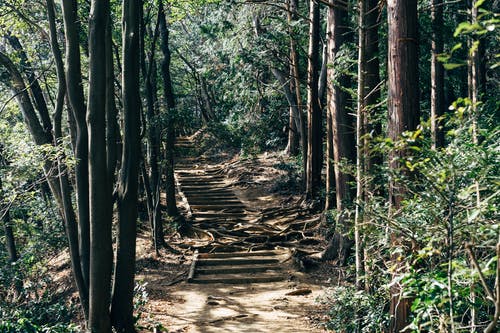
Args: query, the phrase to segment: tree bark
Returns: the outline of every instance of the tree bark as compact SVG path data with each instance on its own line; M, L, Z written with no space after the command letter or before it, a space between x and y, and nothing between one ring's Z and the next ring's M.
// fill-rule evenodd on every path
M170 66L171 56L169 48L169 34L163 6L160 1L159 10L162 14L158 16L160 21L159 25L161 41L161 48L163 56L161 67L163 82L164 97L167 105L167 121L166 132L167 132L165 153L166 161L166 166L165 170L166 174L166 190L167 210L168 216L178 216L178 211L176 206L175 191L174 168L174 152L175 130L175 102L172 85L170 71Z
M92 0L89 25L89 89L87 115L88 136L89 140L88 144L89 150L88 158L89 178L90 245L89 308L89 329L96 333L111 332L111 323L109 314L112 260L113 255L111 229L112 220L111 199L111 188L108 183L106 129L107 79L106 62L106 33L110 8L108 0Z
M288 142L286 150L286 153L292 156L296 156L299 141L302 142L302 135L300 125L300 119L296 119L301 114L296 112L296 111L300 104L300 84L298 76L299 75L298 62L297 45L293 25L297 18L298 0L287 0L287 19L290 41L290 66L289 64L290 77L289 90L294 94L294 102L290 106L289 115Z
M79 293L83 311L85 318L88 319L88 290L85 285L80 264L80 260L78 233L78 225L71 197L71 188L69 178L68 171L63 161L64 155L58 157L57 164L58 164L59 182L62 200L62 214L68 239L72 269ZM61 144L62 137L61 122L66 94L66 84L63 61L61 51L57 37L55 6L53 0L46 0L46 4L49 24L49 34L52 53L54 57L58 84L56 100L53 119L54 139L54 144L57 146Z
M78 213L79 237L81 264L85 285L87 289L89 285L90 238L89 205L89 183L88 160L88 136L86 120L86 110L82 82L79 38L80 26L77 9L77 0L65 0L61 2L65 32L66 46L66 79L68 99L70 103L70 108L76 123L76 129L75 156L77 163L75 168L76 186Z
M346 106L348 97L347 93L343 89L347 84L348 80L347 76L337 72L334 66L330 66L328 76L329 91L328 108L331 124L331 147L328 151L334 155L328 155L327 164L327 174L329 178L327 182L327 200L324 208L330 209L332 205L332 190L335 185L336 203L336 208L340 213L345 209L346 205L353 197L352 188L349 187L348 183L351 177L342 169L343 161L355 164L355 151L354 120L352 116L348 111ZM328 20L328 56L330 63L335 63L341 46L344 43L347 25L348 14L346 8L339 6L330 6ZM333 182L331 171L333 167L335 184Z
M362 181L364 167L366 147L364 146L365 141L361 139L366 132L365 124L366 112L366 106L365 102L366 92L365 88L366 82L366 16L369 9L368 0L358 0L359 11L358 26L359 31L358 44L358 76L357 99L356 136L356 197L355 210L354 233L355 248L356 286L358 290L362 289L363 266L362 255L363 251L361 229L362 222L363 218L361 208L363 202L365 189Z
M444 139L443 120L441 119L445 112L444 87L444 68L442 63L438 61L438 55L443 53L443 40L442 36L443 22L443 0L432 0L432 9L431 13L432 27L431 58L431 126L432 146L434 149L444 147Z
M139 89L140 59L139 48L141 13L142 0L124 0L122 21L123 27L122 37L123 53L122 94L124 114L123 118L124 128L122 161L118 189L118 221L117 250L114 279L111 313L113 325L118 332L135 332L133 316L133 300L135 265L136 232L138 189L138 171L140 156L140 107L141 103Z
M403 132L415 130L418 124L419 118L418 64L418 33L417 0L388 0L387 4L388 24L388 137L395 142L400 138ZM394 283L391 289L391 300L390 309L391 319L390 332L399 332L409 323L410 299L401 298L401 289L398 283ZM392 213L401 208L401 203L405 195L405 189L391 178L389 185L389 201ZM389 169L396 172L402 168L400 160L406 154L401 151L392 151L389 156ZM395 246L401 243L401 236L394 231L391 235L391 242ZM401 263L399 258L393 258L396 266L400 267ZM397 279L396 272L392 278Z
M380 13L379 0L364 0L366 10L365 19L365 43L365 61L366 65L364 70L365 74L365 99L364 103L366 107L365 116L364 120L365 124L366 133L370 133L370 137L374 138L379 137L382 133L382 126L378 116L380 110L376 106L379 102L381 95L381 86L379 56L379 38L378 33L380 22ZM369 139L367 136L365 144L365 155L370 157L365 160L365 171L373 173L373 167L382 165L383 161L382 155L378 152L369 152ZM379 179L375 178L375 182Z
M29 91L30 91L33 98L34 106L38 112L43 127L48 136L52 137L52 125L46 102L41 88L37 77L34 72L33 67L27 56L25 51L18 38L13 35L9 34L5 36L5 37L14 50L18 53L21 63L22 71L26 76L28 80Z
M113 185L115 182L115 173L117 165L118 154L119 130L117 120L118 111L116 107L114 78L115 80L114 69L113 52L112 48L113 44L112 35L112 23L110 18L108 18L105 35L106 39L105 45L106 61L106 134L107 156L108 183L111 187L110 191L113 191Z
M320 25L320 16L319 5L316 1L311 0L309 18L310 18L309 35L308 65L307 96L308 118L308 145L307 154L306 183L306 196L311 199L316 197L321 183L322 155L322 122L321 111L319 103L318 88L319 39Z
M141 60L146 99L146 115L147 137L148 141L147 148L147 158L150 169L149 177L143 177L145 184L146 191L151 191L148 195L148 214L153 233L153 240L158 254L158 249L162 246L164 237L161 215L161 211L159 203L160 197L160 175L158 159L160 155L160 131L156 117L157 113L156 107L157 103L157 95L156 76L152 74L156 72L156 66L155 51L159 22L154 32L150 31L152 41L147 62L144 50L141 56ZM142 31L141 38L144 45L145 35L147 30L144 23L142 23ZM158 11L158 23L162 13ZM145 183L149 181L149 185Z

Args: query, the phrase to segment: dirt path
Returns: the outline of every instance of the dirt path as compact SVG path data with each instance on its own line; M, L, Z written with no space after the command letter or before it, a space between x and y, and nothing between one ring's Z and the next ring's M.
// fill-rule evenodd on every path
M299 208L283 209L279 208L259 210L248 206L249 198L245 198L245 204L229 185L221 165L209 165L199 157L185 157L177 164L176 171L177 186L194 232L192 239L180 239L174 244L186 249L182 257L171 255L160 258L146 258L138 264L143 266L137 278L148 283L146 287L149 297L141 323L147 332L160 325L170 332L324 332L316 323L318 306L317 298L322 295L324 286L328 284L324 274L308 275L298 271L292 255L299 248L303 251L314 252L317 243L309 229L318 224L318 218L303 212ZM180 140L177 145L180 150L188 153L195 146L188 140ZM191 256L195 248L199 255ZM187 283L188 274L192 283Z
M315 300L322 292L321 286L308 284L298 284L291 282L275 282L271 283L231 285L224 284L202 285L182 283L176 286L166 288L162 290L168 300L166 303L159 300L151 300L151 312L154 316L154 322L159 322L168 328L168 332L195 332L199 333L212 332L262 332L277 333L324 332L321 328L313 326L308 317L317 304ZM298 288L305 288L312 291L309 295L291 296L286 294Z

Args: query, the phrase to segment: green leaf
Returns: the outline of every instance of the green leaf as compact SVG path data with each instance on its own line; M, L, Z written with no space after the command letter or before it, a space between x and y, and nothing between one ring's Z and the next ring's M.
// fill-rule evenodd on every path
M457 50L461 48L462 48L463 44L462 43L459 43L455 44L452 48L450 52L452 53Z
M486 0L479 0L475 3L474 7L477 8L481 6L485 1Z
M465 65L465 63L447 63L443 64L443 67L447 70L451 70L461 67Z

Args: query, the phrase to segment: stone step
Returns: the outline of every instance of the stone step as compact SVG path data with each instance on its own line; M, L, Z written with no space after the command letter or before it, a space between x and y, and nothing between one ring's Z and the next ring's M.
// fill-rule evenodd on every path
M224 210L224 212L230 212L241 213L245 211L245 206L241 204L233 205L231 205L214 203L212 204L203 204L205 205L190 204L191 209L195 209L202 212L213 211L219 211Z
M198 267L203 266L217 266L238 265L245 265L268 264L274 264L279 263L280 260L278 258L262 257L250 257L248 258L219 258L199 259L196 264Z
M230 258L233 257L235 258L246 257L259 257L278 256L287 254L287 252L267 251L255 251L253 252L227 252L205 253L199 253L197 258L204 259Z
M200 205L209 205L213 204L220 205L225 205L229 206L234 205L242 205L242 203L238 198L234 197L235 198L219 197L221 198L215 197L208 197L206 198L200 197L196 198L190 198L189 203L191 206Z
M216 213L204 212L195 212L191 215L195 218L223 218L240 217L244 217L248 216L244 213L229 213L231 212L226 213L214 212Z
M264 283L277 282L286 280L286 275L273 273L274 274L265 274L259 273L255 275L250 275L247 273L242 274L238 274L216 275L202 275L194 278L190 281L191 283L204 284L218 283L225 284L243 284L260 283Z
M216 275L227 274L250 273L254 273L274 271L277 272L282 270L282 267L277 265L271 264L273 265L261 265L239 266L212 266L200 267L195 270L195 277L202 275Z

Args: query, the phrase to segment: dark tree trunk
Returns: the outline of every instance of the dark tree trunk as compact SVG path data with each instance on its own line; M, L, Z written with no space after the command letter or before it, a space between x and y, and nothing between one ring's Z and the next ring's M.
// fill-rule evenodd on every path
M319 48L320 16L319 5L315 0L310 0L310 26L309 31L308 74L307 86L308 128L308 147L307 151L306 186L306 193L308 198L312 199L316 197L321 183L322 155L322 120L318 94Z
M365 67L365 93L364 104L366 109L365 113L364 126L367 133L371 133L371 137L376 138L382 134L382 127L381 123L378 119L379 108L375 106L379 103L381 92L380 65L379 62L379 38L378 33L380 22L380 17L379 0L364 0L366 10L365 21ZM366 161L366 171L370 172L374 166L378 166L382 165L383 159L380 153L376 152L371 153L368 151L369 147L368 141L365 144L365 156L371 155Z
M114 279L111 313L113 325L118 332L135 332L133 313L133 300L135 265L136 230L138 191L138 172L140 157L140 107L141 103L139 88L140 62L140 54L139 50L140 38L141 11L142 1L138 0L123 0L123 15L122 19L123 27L122 37L123 53L122 94L124 114L123 118L124 128L122 161L118 189L118 219L117 252Z
M88 291L84 283L80 263L80 258L78 240L78 227L75 213L71 197L71 188L67 169L63 162L65 156L60 156L57 161L58 165L59 179L63 206L61 210L69 243L70 254L73 273L80 295L81 302L85 317L88 318ZM54 111L53 122L55 145L61 144L62 137L61 122L66 94L66 83L62 56L57 37L56 19L54 1L52 0L46 0L50 35L50 43L56 66L56 71L58 82L58 86L55 106Z
M18 260L18 256L15 241L13 230L11 223L10 215L9 211L7 211L3 213L4 215L3 220L5 237L6 241L6 247L9 257L9 262L14 263Z
M89 141L88 145L89 149L88 161L89 165L90 250L89 309L89 328L92 332L101 333L111 332L111 323L109 314L112 260L113 255L111 229L112 220L111 197L111 187L108 183L106 132L107 76L106 65L106 55L107 29L109 14L109 0L92 0L89 25L89 91L87 115L87 121Z
M19 57L21 62L22 71L26 76L28 80L28 84L33 100L35 109L37 110L43 127L48 136L52 137L52 125L46 102L41 88L37 77L33 69L32 65L27 56L19 40L16 36L10 34L6 36L6 38L13 49L17 51Z
M432 10L431 14L432 24L431 61L431 126L432 144L433 148L441 148L445 146L444 138L443 121L441 118L445 112L444 87L444 68L442 63L438 61L438 55L443 53L443 39L442 35L443 23L443 0L432 0Z
M404 131L415 130L418 124L419 118L418 63L418 33L417 0L389 0L387 4L388 24L388 135L394 142L398 140ZM394 283L391 289L391 300L390 313L392 318L390 332L399 332L409 323L410 303L409 299L399 297L400 291L398 283ZM393 180L389 183L389 199L392 213L400 208L406 190ZM392 151L389 157L389 168L394 171L400 170L402 166L399 161L406 154L400 151ZM401 236L394 232L391 236L391 243L397 246L401 241ZM396 265L400 265L399 258L393 258Z
M298 63L297 44L293 26L297 18L298 0L287 0L287 22L289 27L290 47L290 67L289 65L290 78L289 89L294 97L293 104L290 104L288 132L288 142L286 150L287 155L295 156L298 152L298 145L299 141L302 142L302 133L300 125L300 105L300 84L298 76L299 74Z
M148 195L148 214L153 233L153 239L156 251L162 246L164 238L160 204L160 175L158 159L160 155L159 135L160 131L156 117L157 112L156 108L157 100L156 71L156 66L155 51L158 32L158 28L153 32L149 30L152 40L147 63L144 49L141 56L141 60L146 99L146 112L145 116L147 129L147 137L148 141L147 148L147 158L150 169L150 173L144 177L146 191L149 191ZM142 40L144 45L145 38L145 34L147 30L143 21L142 26ZM158 15L163 14L159 10ZM158 16L158 22L160 22L160 16Z
M106 30L106 40L105 44L106 48L106 117L106 134L107 156L108 183L110 186L112 192L112 187L115 181L115 171L117 166L118 152L118 144L119 130L117 120L117 111L115 97L115 89L114 81L115 77L114 72L114 66L112 44L113 46L112 33L112 24L111 19L108 19Z
M170 64L171 56L169 48L169 34L164 11L161 1L159 5L159 10L162 14L158 16L160 21L159 25L161 40L161 48L163 55L163 59L161 65L161 69L163 81L164 98L165 98L167 106L166 146L165 153L166 166L165 170L166 174L166 190L167 210L168 216L178 216L178 211L176 206L175 191L174 166L174 152L175 130L175 101L172 86L170 71Z
M343 88L347 86L348 80L347 76L337 72L334 65L329 68L328 78L329 92L328 97L327 106L331 124L331 140L328 152L334 154L327 157L327 173L328 177L327 186L327 199L325 208L330 209L332 206L332 196L333 188L335 185L336 203L336 208L340 213L346 208L346 204L352 199L352 189L348 184L351 178L342 168L343 160L351 163L355 163L355 142L354 119L347 109L347 103L348 95ZM348 19L347 9L341 6L329 6L328 27L328 57L331 64L336 61L340 48L345 40L345 35L347 31ZM332 177L332 166L334 171L334 177Z
M88 137L86 119L86 110L82 83L79 36L80 27L76 0L66 0L61 3L62 7L66 41L66 79L68 99L70 103L70 108L76 123L76 129L75 156L77 163L75 168L77 197L80 253L81 261L81 268L83 275L86 289L89 285L90 236L89 207L89 183L88 160Z

